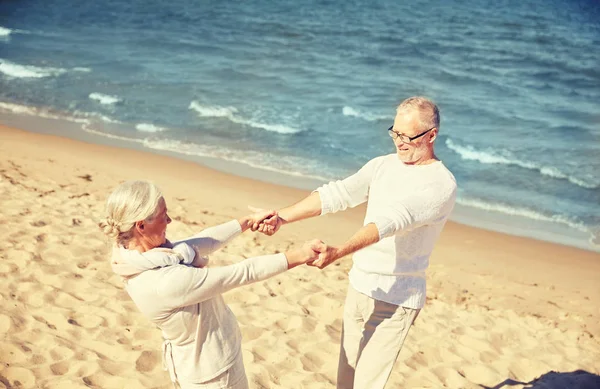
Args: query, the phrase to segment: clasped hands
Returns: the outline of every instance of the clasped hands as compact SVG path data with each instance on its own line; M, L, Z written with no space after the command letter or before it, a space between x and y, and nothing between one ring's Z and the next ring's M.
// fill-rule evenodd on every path
M326 244L319 239L315 239L304 243L301 249L306 259L306 265L313 266L322 269L339 259L339 252L337 248ZM257 231L269 236L274 235L281 227L286 222L274 211L267 211L259 208L249 207L255 213L249 216L249 228L253 231Z

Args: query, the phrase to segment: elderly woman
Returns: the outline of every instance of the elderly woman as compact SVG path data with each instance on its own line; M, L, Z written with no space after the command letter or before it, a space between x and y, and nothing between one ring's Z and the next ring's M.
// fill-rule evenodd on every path
M163 360L173 382L183 388L230 388L241 389L248 388L241 352L241 334L235 317L220 295L233 288L266 279L317 258L318 241L307 243L302 247L282 253L251 258L233 265L211 268L204 267L206 260L203 256L215 251L251 226L274 213L261 212L206 229L198 234L182 241L172 243L166 240L166 229L171 220L167 212L167 205L159 189L151 183L143 181L131 181L119 185L108 198L106 206L106 220L100 223L100 227L115 243L112 261L113 269L125 279L127 292L142 313L163 331Z

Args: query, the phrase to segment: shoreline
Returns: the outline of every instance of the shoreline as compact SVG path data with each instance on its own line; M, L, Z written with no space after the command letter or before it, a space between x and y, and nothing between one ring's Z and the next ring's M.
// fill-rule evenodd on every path
M207 168L226 173L267 183L303 190L312 190L326 182L320 180L262 169L250 166L241 162L236 162L208 156L194 156L146 147L138 142L112 138L108 135L95 134L82 129L81 123L58 118L48 118L31 115L24 115L13 113L5 113L0 120L0 124L40 134L54 135L80 141L114 147L136 150L157 155L162 155L186 161L190 161ZM600 245L592 243L594 236L589 232L583 232L559 223L532 219L523 216L511 215L469 207L457 202L449 221L494 232L505 233L513 236L530 238L546 242L573 247L600 254ZM48 130L60 127L61 131Z

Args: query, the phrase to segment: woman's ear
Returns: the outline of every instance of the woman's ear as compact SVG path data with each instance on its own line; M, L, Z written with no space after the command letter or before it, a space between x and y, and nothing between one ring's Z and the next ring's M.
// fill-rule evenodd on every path
M138 221L135 223L135 227L137 231L141 234L143 233L144 229L144 222L142 221Z

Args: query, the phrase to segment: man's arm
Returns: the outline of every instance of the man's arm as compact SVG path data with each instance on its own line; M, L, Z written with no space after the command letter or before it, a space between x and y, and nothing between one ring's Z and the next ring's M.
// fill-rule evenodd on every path
M369 223L360 229L347 241L343 245L339 247L328 246L323 243L319 249L321 252L317 260L307 263L308 265L317 267L322 269L338 259L355 252L379 241L380 239L379 231L375 224Z
M321 215L322 205L320 196L318 192L314 192L297 203L282 209L275 215L260 222L256 222L251 226L252 231L258 231L268 235L272 235L280 229L281 225Z
M322 205L320 195L318 192L312 192L311 194L299 202L286 208L281 209L278 213L279 218L281 218L284 224L290 223L320 215L322 210Z
M354 174L341 181L333 181L320 187L304 199L294 205L284 208L278 212L278 215L272 217L260 223L255 223L252 227L252 231L258 231L268 235L272 235L284 224L290 223L316 216L342 211L348 208L354 207L367 201L369 188L376 169L383 161L383 157L379 157L370 161Z

